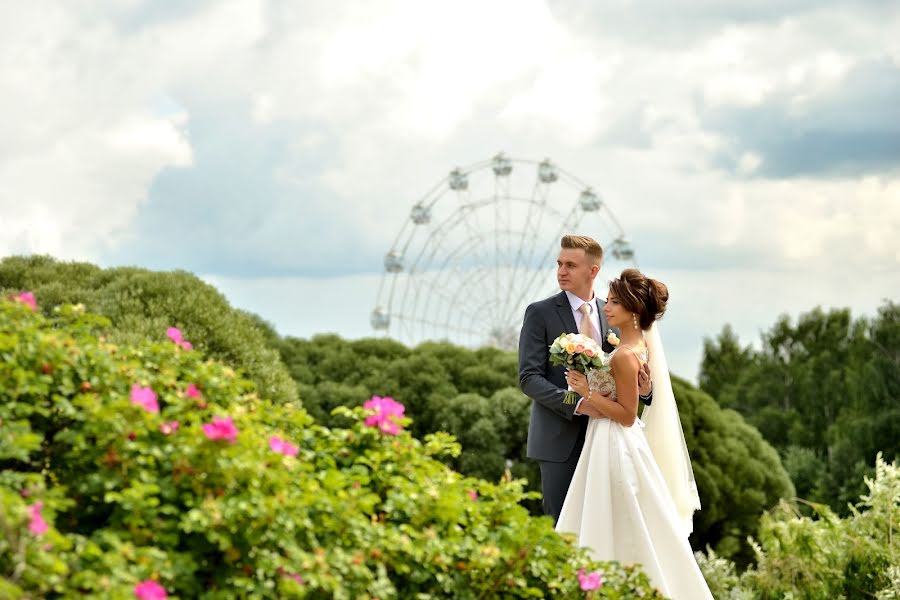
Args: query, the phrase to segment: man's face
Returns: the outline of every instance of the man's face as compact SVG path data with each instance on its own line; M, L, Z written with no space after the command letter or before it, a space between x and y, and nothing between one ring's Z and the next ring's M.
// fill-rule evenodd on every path
M600 268L592 262L583 249L564 248L560 250L557 262L557 278L560 289L566 291L570 291L574 293L583 293L592 288L594 279Z

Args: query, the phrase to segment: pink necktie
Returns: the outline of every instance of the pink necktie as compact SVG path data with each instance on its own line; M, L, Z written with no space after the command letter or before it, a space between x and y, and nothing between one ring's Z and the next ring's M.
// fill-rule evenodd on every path
M591 305L588 303L584 303L579 307L579 311L582 312L581 321L579 327L579 332L584 335L588 336L596 341L597 339L596 333L591 320Z

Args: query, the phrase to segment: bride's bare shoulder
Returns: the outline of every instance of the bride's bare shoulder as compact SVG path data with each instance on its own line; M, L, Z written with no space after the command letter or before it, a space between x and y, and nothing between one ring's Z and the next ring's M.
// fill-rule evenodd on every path
M640 360L635 351L631 346L620 346L613 354L610 361L610 364L613 368L627 370L634 370L636 373L640 366ZM627 352L623 352L623 350L627 350Z

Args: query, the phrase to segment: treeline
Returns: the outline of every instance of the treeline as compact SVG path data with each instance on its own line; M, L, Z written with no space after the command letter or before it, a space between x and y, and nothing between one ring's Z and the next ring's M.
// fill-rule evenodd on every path
M827 504L841 515L865 490L864 477L873 475L876 454L880 451L888 462L896 459L900 445L900 304L887 300L872 318L852 318L849 310L812 310L793 321L785 315L763 335L759 349L743 345L727 326L715 340L706 340L700 378L700 387L717 400L721 406L739 411L778 451L801 499Z

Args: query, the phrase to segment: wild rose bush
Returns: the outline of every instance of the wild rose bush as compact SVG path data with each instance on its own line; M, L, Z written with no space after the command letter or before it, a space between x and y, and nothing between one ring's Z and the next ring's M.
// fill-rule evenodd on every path
M257 397L253 384L193 350L174 338L117 346L105 338L109 322L66 305L48 319L23 302L1 301L0 309L0 598L92 597L103 598L167 597L198 598L484 598L503 597L616 598L659 597L638 569L594 562L553 530L549 519L530 517L520 503L527 495L520 482L505 480L495 484L460 476L435 459L460 448L447 434L432 434L419 443L401 428L409 423L399 408L382 399L374 409L387 411L379 418L363 408L341 410L351 423L349 428L322 428L299 406Z
M40 300L38 308L48 317L55 307L67 304L82 305L87 311L107 317L113 325L105 332L109 339L117 343L136 344L146 339L164 339L169 327L180 328L188 340L206 355L241 370L244 376L255 383L260 394L273 401L297 402L297 389L274 347L278 336L273 327L257 316L232 307L221 292L192 274L184 271L157 272L135 267L102 268L88 263L59 261L48 256L11 256L0 259L0 293L5 296L14 293L28 293Z

